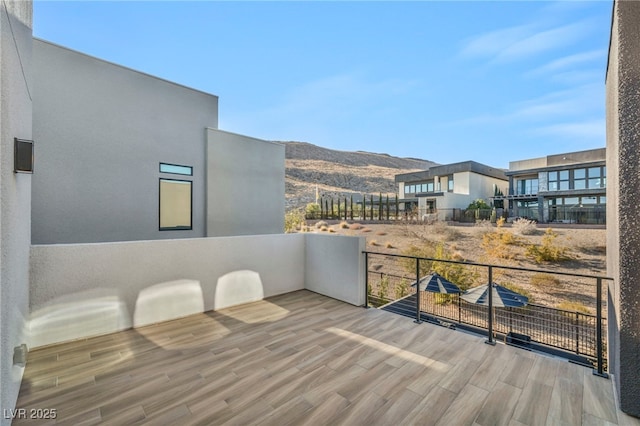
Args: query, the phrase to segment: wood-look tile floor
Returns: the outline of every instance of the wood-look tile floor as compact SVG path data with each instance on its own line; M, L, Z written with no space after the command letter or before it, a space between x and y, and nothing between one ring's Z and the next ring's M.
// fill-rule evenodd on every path
M17 405L28 416L55 409L56 420L14 420L14 424L33 422L40 424L163 424L362 425L640 425L640 421L617 412L611 381L592 375L592 371L583 367L500 344L493 346L486 345L483 338L429 324L415 324L411 319L374 309L359 308L307 291L299 291L258 302L109 335L37 349L30 352Z

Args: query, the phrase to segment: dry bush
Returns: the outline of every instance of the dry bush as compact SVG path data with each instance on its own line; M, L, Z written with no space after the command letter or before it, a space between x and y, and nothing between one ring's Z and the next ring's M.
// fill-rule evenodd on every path
M315 227L318 229L321 229L323 227L328 227L328 223L324 221L319 221L315 223Z
M372 232L372 229L368 228L364 228L360 231L364 233Z
M376 240L372 240L368 243L372 246L378 246L380 245Z
M388 241L385 245L386 248L391 249L396 248L389 242Z
M522 218L519 218L513 222L512 227L517 234L524 235L536 235L538 232L537 225L535 221Z
M377 233L376 231L376 235L381 236L387 235L387 233L383 231L378 231Z
M506 221L507 220L503 217L501 217L496 220L496 227L498 228L502 228L504 225Z
M539 245L531 245L527 247L526 252L527 255L533 258L536 263L549 262L558 262L572 259L567 248L559 245L555 241L558 235L551 228L547 228L545 234L542 238L542 243Z
M336 231L335 229L331 228L328 229L329 233L335 233Z
M590 309L583 304L579 302L575 301L564 301L556 305L557 308L563 310L582 313L587 314L591 313Z
M325 225L320 227L320 231L326 231L324 232L328 231L329 227L328 229L328 226Z
M495 259L515 259L515 253L514 247L522 244L521 239L516 236L511 232L504 230L500 230L498 231L485 233L482 237L481 247L483 248L487 257Z
M462 237L462 233L454 227L449 225L445 222L438 221L429 226L432 233L437 234L442 236L442 240L447 241L451 241L456 240Z
M532 275L530 281L533 286L539 289L545 288L549 288L553 287L555 288L560 286L561 282L558 278L550 274L542 273L537 273Z
M474 226L480 228L488 228L492 229L493 227L493 223L492 225L491 221L482 219L483 220L476 220Z
M350 227L350 225L346 222L344 221L340 223L339 227L342 229L349 229Z

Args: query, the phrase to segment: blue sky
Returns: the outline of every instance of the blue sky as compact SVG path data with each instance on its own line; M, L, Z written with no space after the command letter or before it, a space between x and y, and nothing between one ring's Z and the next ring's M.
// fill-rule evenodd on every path
M338 150L361 150L428 159L442 164L470 160L507 168L509 161L605 146L605 124L604 87L612 5L611 1L526 2L522 1L362 2L62 2L34 1L34 36L219 96L219 128L268 140L303 141Z

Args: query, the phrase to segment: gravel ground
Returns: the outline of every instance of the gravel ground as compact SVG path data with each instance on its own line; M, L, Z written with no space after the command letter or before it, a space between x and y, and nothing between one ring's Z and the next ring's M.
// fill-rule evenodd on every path
M520 235L508 226L501 228L500 232L511 233L519 239L517 243L504 246L503 257L488 254L483 242L483 234L499 231L495 226L458 226L439 223L433 225L415 224L367 224L349 223L348 227L337 222L330 222L324 231L312 225L311 232L325 232L338 235L366 236L368 251L393 254L404 254L413 246L417 247L439 243L443 243L447 251L454 259L487 264L544 270L547 274L540 281L541 275L531 272L512 271L496 268L493 277L495 282L516 285L532 298L533 303L547 306L567 308L568 304L575 304L577 310L585 308L591 313L595 313L596 280L592 278L565 277L555 272L606 276L606 230L580 227L552 227L553 232L557 235L554 241L554 246L564 248L571 259L566 261L537 263L526 253L528 245L541 245L548 225L539 225L535 235ZM486 268L477 268L480 272L478 283L486 282Z

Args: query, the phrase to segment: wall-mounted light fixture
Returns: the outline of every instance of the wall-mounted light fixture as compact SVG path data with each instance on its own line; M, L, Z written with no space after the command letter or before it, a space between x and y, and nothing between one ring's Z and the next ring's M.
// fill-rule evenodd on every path
M21 344L20 346L14 347L13 362L13 364L20 367L24 367L26 364L28 349L27 345L25 344Z
M33 173L34 159L33 140L28 140L14 138L14 173Z

